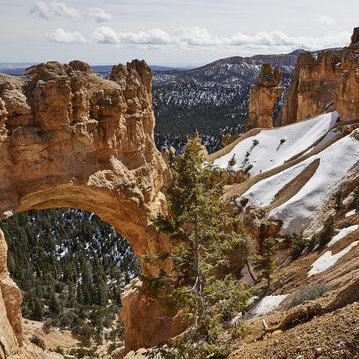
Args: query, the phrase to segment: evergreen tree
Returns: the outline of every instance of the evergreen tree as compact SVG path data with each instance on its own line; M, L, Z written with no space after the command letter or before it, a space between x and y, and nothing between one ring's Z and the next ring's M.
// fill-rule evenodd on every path
M143 293L159 300L170 308L174 309L187 325L187 329L180 335L170 340L160 351L165 358L176 358L201 359L211 355L224 355L229 348L220 336L224 330L229 330L234 335L244 334L246 328L241 320L234 320L245 308L246 302L250 295L244 284L229 274L220 279L214 275L221 273L229 264L228 254L243 245L242 237L230 230L234 220L226 215L220 197L223 190L222 184L214 188L210 187L210 169L203 166L198 143L190 142L185 146L184 154L178 158L172 172L174 185L167 190L169 216L160 215L150 218L160 232L168 233L173 245L172 250L155 258L146 259L159 268L160 275L156 277L142 275L143 283ZM173 268L173 272L167 273L164 268Z
M37 297L34 301L32 312L32 319L38 321L42 321L43 319L43 306L41 302Z
M59 314L60 312L60 306L56 297L55 293L53 291L50 296L49 307L50 312L55 314Z
M270 288L271 280L271 276L277 267L277 262L276 258L277 248L276 244L275 239L271 238L266 238L263 242L262 249L262 253L254 254L251 258L254 265L254 269L259 273L259 278L263 278L267 281L267 285L266 289Z
M335 217L331 215L325 220L323 228L320 233L319 236L319 248L323 248L333 237L335 233L335 229L336 223Z

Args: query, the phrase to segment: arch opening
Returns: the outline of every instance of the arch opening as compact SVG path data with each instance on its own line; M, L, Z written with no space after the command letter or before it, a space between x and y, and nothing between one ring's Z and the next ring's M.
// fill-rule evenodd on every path
M104 222L92 212L70 208L55 208L44 210L32 210L18 213L0 223L8 245L8 269L12 278L20 288L23 296L22 315L25 320L24 325L25 338L39 345L43 339L48 349L56 350L62 353L75 355L81 352L87 353L98 352L104 342L110 346L108 351L123 345L123 323L118 321L117 314L121 307L120 296L124 288L140 271L139 262L126 239L117 233L113 227ZM71 339L70 331L76 335L78 340ZM58 329L63 330L61 340ZM53 339L57 332L58 340Z

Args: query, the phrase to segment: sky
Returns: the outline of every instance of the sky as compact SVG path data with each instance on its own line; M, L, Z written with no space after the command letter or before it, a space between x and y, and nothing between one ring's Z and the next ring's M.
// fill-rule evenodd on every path
M358 0L343 0L339 1L323 0L127 0L0 0L0 63L33 62L37 63L56 60L63 63L78 59L93 65L106 65L124 63L135 58L143 59L151 65L178 66L197 66L230 56L251 56L257 54L287 53L299 48L311 50L345 46L349 44L353 28L359 25L358 11L359 5Z

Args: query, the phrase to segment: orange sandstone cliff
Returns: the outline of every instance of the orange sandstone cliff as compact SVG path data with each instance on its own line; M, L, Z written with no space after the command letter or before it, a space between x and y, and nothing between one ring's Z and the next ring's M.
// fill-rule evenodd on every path
M282 79L282 75L277 66L274 70L270 64L263 64L256 84L251 85L250 90L249 117L247 127L248 129L257 128L269 128L273 127L273 107L277 99L283 93L283 87L279 85Z
M329 111L337 110L341 116L341 120L346 122L356 120L359 115L359 109L358 104L355 98L358 92L358 76L359 67L358 63L359 53L359 28L355 28L353 33L351 45L341 50L330 50L319 52L316 58L311 52L306 52L299 55L295 69L293 73L290 85L287 91L282 109L275 123L276 126L281 126L307 119Z
M5 218L16 212L55 207L74 207L95 212L105 221L114 226L117 231L126 237L139 259L144 254L154 255L168 245L166 238L158 237L152 228L148 226L147 214L166 211L165 198L161 189L168 179L168 169L160 154L155 148L153 136L154 124L151 89L151 71L144 61L135 60L125 66L119 65L114 67L108 81L93 73L88 65L79 61L74 61L67 65L51 62L28 68L24 76L18 77L0 74L0 217ZM22 294L9 277L6 267L6 244L0 229L0 358L24 358L20 307ZM148 336L161 324L165 337L157 336L158 341L166 340L171 330L171 321L159 322L159 313L154 312L151 307L135 303L141 300L138 296L125 296L124 308L140 308L141 313L130 311L124 316L126 329L131 328L133 334L126 337L126 346L130 349L149 344ZM142 272L149 273L153 269L146 263L142 263ZM146 323L146 334L141 328ZM142 322L137 322L140 315Z

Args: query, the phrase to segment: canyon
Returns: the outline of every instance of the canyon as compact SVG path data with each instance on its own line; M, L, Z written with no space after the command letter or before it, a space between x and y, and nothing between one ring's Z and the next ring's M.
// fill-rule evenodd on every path
M65 66L55 62L31 66L21 78L0 73L0 218L6 218L17 212L57 207L72 207L94 212L128 239L138 259L147 254L153 256L169 246L168 238L155 232L148 222L148 213L167 213L166 200L162 188L171 181L168 166L168 156L162 156L155 148L153 136L155 120L151 92L151 71L144 61L135 60L125 66L121 65L114 66L108 81L93 73L87 64L76 60ZM301 191L328 157L332 158L342 150L354 161L331 187L325 190L325 199L314 205L313 219L303 225L310 236L318 231L324 215L329 213L333 200L327 198L341 187L348 199L358 182L355 139L349 136L357 128L359 117L359 40L355 28L352 44L342 50L331 50L319 53L317 59L310 53L300 54L282 110L274 126L294 125L292 134L304 136L301 146L296 143L280 158L281 163L274 161L280 150L294 141L284 127L263 132L257 128L251 130L215 154L207 156L220 169L228 171L242 171L252 162L246 176L226 187L225 199L229 202L234 198L239 202L246 197L248 203L240 215L247 231L254 242L263 234L280 236L286 225L286 215L296 216L296 212L290 212L289 202L300 195ZM123 308L121 314L126 330L125 352L143 347L151 347L179 333L181 329L177 322L161 307L140 297L136 288L141 283L136 279L122 296ZM50 358L52 354L33 354L23 339L20 305L21 293L9 276L6 265L7 245L0 230L0 358ZM275 100L280 94L278 71L265 66L257 90L276 88L262 121L252 120L251 127L272 127L271 113ZM336 267L335 278L320 277L334 283L335 296L340 296L350 279ZM264 151L274 156L261 164L255 151ZM274 192L273 196L263 205L255 202L265 192ZM156 274L156 270L143 260L141 264L143 273ZM344 228L347 222L355 226L356 216L346 220L343 212L339 218ZM252 113L260 114L262 100L253 101ZM358 269L352 257L347 272L355 273ZM293 266L283 269L292 273L301 266L294 262ZM288 285L280 271L278 282L283 281L280 291ZM236 164L230 167L227 160L236 154ZM236 151L237 146L248 146L248 151ZM320 258L317 253L309 253L312 260ZM268 139L273 133L277 134L273 143ZM269 73L272 79L266 82L265 75ZM328 148L333 150L330 154L323 155ZM323 304L330 307L332 298ZM275 175L281 176L279 186ZM358 310L353 303L352 312Z

